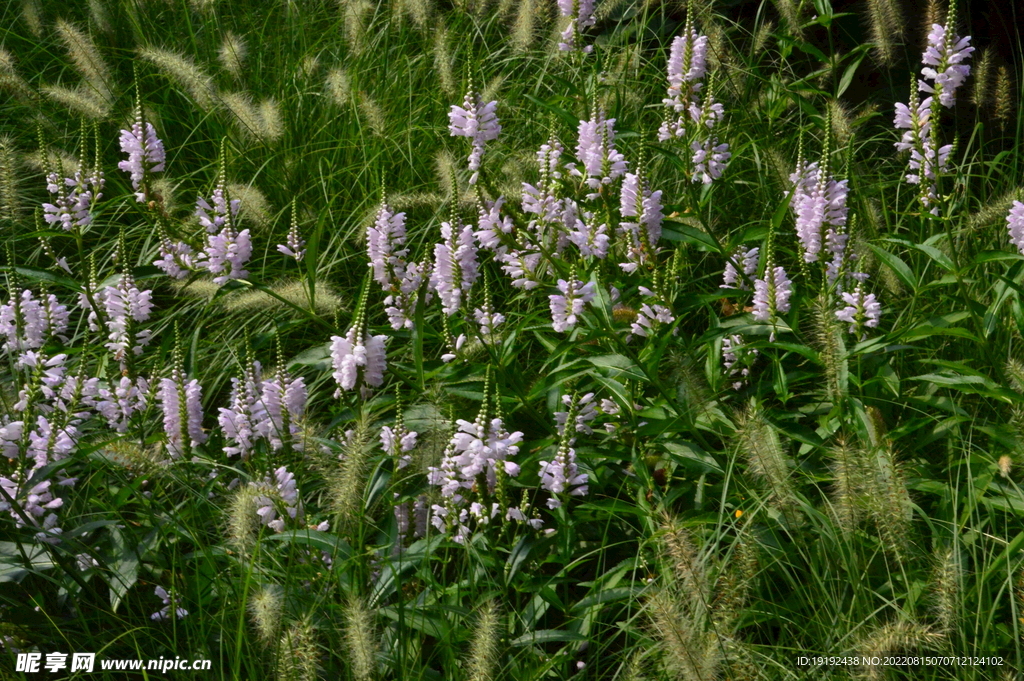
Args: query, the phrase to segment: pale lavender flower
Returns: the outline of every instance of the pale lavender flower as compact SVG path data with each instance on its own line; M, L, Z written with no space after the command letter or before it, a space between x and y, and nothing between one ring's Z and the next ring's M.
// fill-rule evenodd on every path
M620 222L618 232L626 237L627 262L619 264L623 271L634 273L640 265L650 262L656 250L657 243L660 238L662 221L661 190L651 192L638 174L627 173L623 182L620 199L620 216L625 217L634 217L636 221Z
M457 234L451 224L445 221L440 228L444 242L435 245L434 251L435 257L434 267L431 276L431 283L441 301L443 311L449 316L455 313L461 305L464 294L470 290L478 275L477 250L472 227L468 225L463 226Z
M705 140L695 140L690 144L693 155L691 160L694 165L693 182L700 181L704 184L709 184L714 180L721 177L727 163L731 157L728 143L718 143L717 137L710 137Z
M463 500L459 489L471 489L481 474L486 478L488 493L494 494L499 467L505 475L516 477L519 473L519 466L511 460L518 452L523 433L517 431L509 434L500 418L487 419L482 412L474 423L458 419L458 429L451 439L439 468L430 467L428 475L428 483L441 486L441 496L452 498L457 504Z
M206 230L207 234L214 234L221 231L227 224L234 224L240 209L240 200L236 199L230 201L230 211L225 186L222 180L213 192L211 199L212 204L202 197L198 197L195 214L201 226Z
M616 119L605 119L603 111L599 111L590 119L579 123L576 155L583 167L582 173L571 163L568 167L573 176L585 178L587 185L592 189L597 190L603 185L609 184L626 173L627 165L623 155L614 146L615 132L614 125ZM595 199L598 193L591 193L587 198Z
M748 281L754 278L760 263L760 252L759 247L748 249L741 245L734 251L732 259L726 262L723 278L723 283L719 288L737 288L743 290L749 290ZM734 263L741 264L745 277L740 277Z
M202 387L196 379L187 381L181 368L177 366L172 371L171 377L161 379L157 397L161 404L168 451L172 458L177 458L186 453L189 449L205 442L207 437L202 428Z
M286 238L286 243L277 245L277 250L284 255L294 258L297 262L301 262L304 258L306 253L305 249L306 243L302 238L298 228L297 224L293 223L290 228Z
M557 0L561 16L570 18L569 24L561 34L561 41L558 46L561 51L571 51L579 47L578 42L580 31L595 24L594 9L594 0ZM583 53L590 53L594 49L591 45L580 48Z
M584 283L576 279L574 275L567 281L559 278L557 287L562 293L549 295L550 307L552 315L552 326L556 332L563 332L574 327L578 317L583 311L585 305L593 301L595 297L595 286L593 282Z
M219 408L218 422L228 443L224 446L224 451L227 456L239 456L245 460L253 448L258 437L257 424L266 420L266 409L261 398L261 366L258 361L254 361L245 368L241 378L232 378L232 388L229 408Z
M482 307L474 309L473 314L474 318L480 329L480 335L485 338L490 338L495 332L495 328L506 321L505 316L500 313L493 310L490 304L486 304Z
M120 143L121 151L128 154L128 159L118 163L119 169L129 173L133 188L136 192L137 202L144 203L147 199L143 185L145 177L148 173L164 171L165 153L163 143L157 136L155 129L151 123L143 123L141 107L137 107L134 122L130 130L120 130Z
M132 379L126 376L122 376L117 384L108 387L98 386L96 391L95 410L106 419L109 426L118 432L126 432L132 415L146 409L148 405L149 382L141 376Z
M397 282L397 291L394 287L384 301L386 314L393 329L398 330L402 328L414 329L414 319L419 300L419 292L423 282L429 280L432 269L431 263L429 261L422 263L411 262L407 264L401 281ZM430 295L428 291L425 302L430 302Z
M678 113L685 111L692 100L702 87L702 80L706 73L706 58L708 38L700 35L692 28L687 28L683 34L674 38L670 50L667 67L668 79L668 97L662 101L667 107L671 107Z
M386 203L382 203L373 225L367 229L367 251L374 278L385 291L389 291L395 283L403 278L405 265L404 258L409 251L403 247L406 240L405 213L394 213Z
M442 361L446 363L450 362L456 358L458 353L466 342L467 338L466 334L461 334L453 341L449 335L448 340L448 344L451 351L442 355L441 357Z
M151 619L155 621L164 621L172 618L171 612L174 612L173 619L179 619L184 618L189 614L187 610L176 605L178 601L175 594L166 590L162 586L157 586L154 593L161 599L164 607L157 612L151 615Z
M418 432L407 430L400 420L395 423L395 429L388 426L381 427L380 440L384 453L396 459L398 469L407 467L411 461L410 451L417 446Z
M925 207L931 206L930 212L937 215L938 211L937 179L939 174L947 170L948 160L952 150L952 144L939 147L932 119L932 98L928 97L919 103L912 101L910 106L897 102L894 122L896 129L905 129L900 141L895 144L897 151L910 151L909 171L904 177L909 184L917 184L922 187L921 200Z
M602 259L606 257L610 246L610 238L608 234L608 225L603 223L593 227L593 213L583 213L582 220L577 211L575 202L565 199L566 208L563 214L566 234L569 241L577 246L582 256Z
M68 457L74 449L78 433L76 428L70 424L60 425L56 423L52 424L46 416L38 415L36 421L36 428L29 433L29 442L27 455L34 459L34 468L39 469L53 461L58 461Z
M497 138L501 130L496 113L497 101L483 103L481 96L473 91L468 91L464 99L463 106L453 105L449 113L450 124L449 128L451 136L462 136L470 138L472 142L472 150L468 160L470 170L474 172L470 179L470 184L476 184L478 177L485 143Z
M479 208L478 228L475 233L475 237L481 246L497 253L508 250L501 244L501 235L507 235L511 233L514 226L510 217L501 215L501 209L505 202L504 197L499 197L495 202L489 201Z
M350 390L355 388L361 377L365 386L378 387L383 383L383 374L386 369L386 360L385 341L387 337L383 335L372 336L364 333L361 322L354 325L349 331L346 337L333 336L331 349L332 363L334 370L333 377L341 390Z
M16 459L19 455L19 446L24 433L24 421L12 421L7 423L0 422L0 454L9 459ZM6 422L6 416L2 418Z
M24 514L33 525L43 531L36 534L36 538L48 543L56 543L57 539L54 535L60 534L61 530L56 527L57 515L51 512L63 506L63 499L54 495L51 480L44 480L29 487L20 480L16 473L9 477L0 477L0 484L7 496L14 500L16 506L22 510L21 514L8 502L0 496L0 511L7 511L15 522L16 528L26 527Z
M753 316L755 320L774 322L776 314L789 312L790 306L790 299L792 292L792 284L782 266L774 266L769 262L765 272L765 279L757 279L755 282L753 306Z
M92 221L92 207L102 196L101 192L105 182L102 172L98 171L86 177L84 170L79 168L72 177L66 178L61 182L58 174L52 171L47 177L48 182L47 189L56 196L54 203L43 203L44 219L48 224L60 223L64 231L70 231L77 227L87 227Z
M540 487L552 494L547 503L548 507L552 509L559 508L562 504L562 500L557 497L566 493L576 496L582 496L588 494L588 474L580 473L577 465L575 451L566 440L560 445L552 462L540 461Z
M257 507L256 513L259 517L262 524L277 532L284 532L285 524L284 517L278 517L279 507L283 506L286 515L293 520L300 520L302 512L295 476L282 466L274 471L273 476L266 476L262 482L250 482L249 485L261 493L255 498L254 503Z
M543 263L539 252L529 252L513 250L496 258L502 263L502 269L512 280L512 286L529 290L535 288L540 285L538 280L539 270Z
M0 307L0 336L7 336L2 349L12 352L40 348L50 336L59 335L66 330L70 312L51 294L44 294L37 300L30 290L24 289L19 296L12 296L10 302Z
M744 346L743 340L740 335L733 335L722 338L722 356L723 366L730 378L737 379L731 384L734 391L742 388L750 373L750 364L758 353L757 348L748 348Z
M881 314L881 306L874 294L865 294L862 287L858 285L854 291L841 293L846 306L835 313L838 320L850 323L849 332L855 334L859 332L865 327L874 328L878 326Z
M151 290L139 291L130 273L125 272L116 286L109 286L99 290L94 296L95 301L102 306L106 314L106 325L109 331L107 347L113 354L115 359L125 365L127 351L139 356L151 337L151 330L136 330L134 325L148 320L153 307Z
M670 309L662 304L653 304L643 303L637 314L636 320L631 325L631 334L643 337L647 337L654 328L655 324L670 324L674 322L675 318Z
M268 440L273 451L280 451L286 443L291 444L300 432L297 422L304 412L307 396L307 392L304 380L300 377L291 377L281 368L275 377L262 382L262 394L261 399L264 417L255 423L255 432Z
M161 240L160 257L152 263L173 279L182 279L186 277L194 265L193 261L194 251L187 243L180 241L175 241L165 238Z
M1007 225L1011 242L1018 250L1024 256L1024 203L1015 200L1006 218Z
M971 36L961 38L941 24L933 24L927 38L927 47L922 57L923 64L922 73L925 79L932 81L934 85L919 79L919 90L929 93L938 93L940 103L948 108L953 106L955 90L964 83L970 72L970 66L964 63L975 49L969 46Z
M593 433L590 423L598 416L598 410L595 401L595 394L591 392L577 399L575 406L576 412L574 432L580 432L588 435ZM570 411L557 411L555 415L558 434L562 437ZM573 395L563 395L561 401L571 412L573 409ZM574 435L570 435L570 445L575 439Z
M219 275L214 277L213 282L218 285L222 285L233 279L245 279L250 273L243 268L252 255L252 246L248 228L236 233L231 225L227 225L220 233L208 235L206 249L197 256L196 266L207 270L212 274Z

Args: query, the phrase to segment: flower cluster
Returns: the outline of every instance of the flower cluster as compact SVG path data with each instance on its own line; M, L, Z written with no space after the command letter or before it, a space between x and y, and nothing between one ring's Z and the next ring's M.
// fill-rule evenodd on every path
M120 146L122 152L128 154L128 158L118 164L119 169L130 174L132 184L138 202L145 203L147 199L144 183L147 174L164 170L165 160L165 153L162 141L157 137L155 129L152 124L143 120L141 105L136 107L135 120L130 130L120 130Z
M185 617L189 614L187 610L177 605L178 601L176 596L173 592L169 592L161 586L155 587L155 595L161 599L163 606L158 612L151 614L151 619L155 621L164 621L172 618L172 610L174 619L180 619Z
M562 332L572 328L576 325L578 315L582 313L584 306L592 301L595 297L595 284L591 282L584 283L576 279L574 271L569 281L559 279L557 287L561 294L551 294L549 298L552 317L552 325L555 331Z
M67 328L69 316L68 309L51 294L43 294L38 300L30 290L24 289L19 296L13 296L8 303L0 307L0 336L7 337L1 349L10 352L41 348L49 337L62 334Z
M593 199L599 195L595 192L604 185L608 185L626 173L628 167L623 155L615 146L615 119L606 119L602 110L598 109L588 121L580 121L578 128L578 141L575 154L584 168L581 172L573 163L567 166L572 176L584 178L586 183L594 192L587 197Z
M161 404L165 434L167 438L167 449L172 458L186 456L196 446L205 442L207 437L202 428L202 388L197 379L187 380L180 358L176 358L171 376L160 380L157 397Z
M661 236L663 214L661 201L662 191L652 191L647 187L645 179L639 174L627 173L623 180L620 197L620 214L622 218L634 218L619 223L618 233L624 237L627 262L618 265L623 271L633 273L641 265L653 262L655 253L654 248Z
M721 177L731 156L728 143L720 143L712 131L724 118L724 106L716 101L710 87L703 93L703 80L707 72L707 60L708 38L697 33L689 16L683 34L675 37L671 45L667 65L668 89L663 104L669 111L658 132L658 138L661 142L689 137L693 181L708 184Z
M307 396L307 391L303 378L289 376L282 368L271 378L263 380L260 363L254 360L246 366L241 378L233 378L229 408L220 408L218 420L227 441L224 451L229 457L237 455L244 459L248 458L259 438L267 440L273 451L278 451L289 445L301 450L301 443L296 437L299 432L297 423L304 413Z
M742 336L734 334L723 338L721 349L723 366L729 377L735 379L731 385L734 390L741 389L750 375L751 366L758 353L758 349L745 347Z
M927 47L922 56L922 78L918 82L918 90L929 95L918 103L917 92L913 93L909 104L897 103L894 126L905 131L895 145L898 151L910 151L909 171L905 177L907 183L920 185L920 198L922 205L935 215L939 214L938 178L947 168L952 145L939 145L936 127L940 105L950 108L955 103L955 90L964 83L970 72L970 66L965 63L975 48L969 46L970 36L960 38L949 27L956 21L951 11L947 26L933 24L927 38Z
M563 402L569 407L563 418L558 418L561 436L555 457L550 461L540 461L540 487L551 494L547 502L548 508L555 509L562 506L565 495L582 496L588 493L588 474L579 472L574 448L576 432L592 433L588 424L597 414L596 408L593 404L594 394L589 393L582 398L575 396L563 396ZM565 428L565 424L572 422L576 428Z
M471 517L479 525L485 525L498 514L502 504L501 500L470 502L468 497L472 492L484 500L484 489L487 496L494 497L498 491L499 481L505 476L517 477L520 466L512 460L517 455L523 432L508 433L500 417L487 418L485 405L474 423L459 419L457 432L452 436L440 466L429 468L428 483L439 487L444 503L432 505L432 522L437 529L451 531L456 542L465 543L472 532L468 524ZM519 519L513 509L521 514L523 510L509 508L504 520Z
M445 314L450 316L460 308L464 295L468 293L479 274L478 267L477 249L474 232L471 225L465 225L460 228L454 227L452 222L442 222L441 234L444 241L434 245L434 266L430 276L430 285L436 291Z
M918 83L919 91L937 95L939 103L948 108L953 106L955 99L955 90L963 84L970 73L970 66L964 63L976 49L970 46L971 36L961 38L945 26L933 23L927 38L927 47L922 56L923 67L921 72L923 77Z
M152 335L150 330L137 330L135 325L148 320L153 307L151 290L140 291L135 284L134 277L128 272L124 272L116 286L107 286L96 292L93 297L97 305L101 306L104 313L105 324L109 332L107 347L113 354L115 360L126 366L128 352L139 356ZM95 310L91 310L89 318L90 330L97 330Z
M172 241L166 237L161 239L160 256L153 264L174 279L182 279L186 277L190 270L194 268L194 251L187 243L179 241Z
M407 467L412 459L410 453L416 446L419 433L406 429L399 409L394 427L388 426L383 426L380 433L380 441L384 452L395 460L398 469Z
M52 172L47 175L47 188L50 193L55 195L54 203L43 203L44 219L48 224L59 223L65 231L88 226L92 221L92 208L102 197L102 192L105 182L102 172L97 169L87 175L81 166L72 176L61 179L58 173Z
M365 322L361 314L357 314L356 321L345 336L333 336L331 348L332 363L334 370L333 377L340 389L346 391L354 389L361 380L363 393L367 394L370 388L378 387L382 384L386 363L385 335L369 335L365 329Z
M594 47L590 45L584 47L580 46L582 29L593 26L596 21L594 14L594 0L558 0L559 11L561 16L570 18L568 25L560 35L561 41L558 45L560 51L571 51L577 49L584 53L591 53Z
M213 282L221 286L230 280L247 278L249 274L244 268L252 254L252 246L248 228L237 232L234 225L240 205L238 200L228 200L223 178L211 197L212 205L200 196L197 201L196 215L208 234L205 248L195 259L195 266L206 270L215 275Z
M468 159L469 170L473 171L469 183L474 185L478 179L485 143L497 138L501 130L496 113L498 101L483 103L481 95L470 89L464 99L463 106L452 105L449 115L449 131L452 136L462 136L470 138L472 143L472 150Z
M367 229L367 251L374 278L386 293L385 309L393 329L413 328L420 288L430 267L416 262L405 262L409 250L404 247L406 235L404 213L395 213L384 201L378 211L374 224Z
M269 475L261 482L252 482L248 483L258 492L254 502L257 507L256 513L259 517L262 524L277 532L285 531L285 519L278 514L283 510L286 516L293 520L300 520L302 515L302 508L294 474L290 473L284 465L273 471L273 478Z
M760 261L760 247L755 247L748 249L741 245L735 250L731 259L726 262L722 283L719 288L737 288L743 290L749 290L748 280L753 280L759 267ZM735 267L738 263L742 268L743 278Z
M755 320L774 324L777 314L786 313L790 311L790 299L792 292L792 284L784 268L780 266L775 266L769 259L763 279L757 279L754 284L753 315Z
M1024 204L1020 201L1014 201L1010 210L1006 218L1007 226L1011 243L1015 246L1022 255L1024 255Z
M877 300L874 294L865 294L862 287L858 285L854 291L842 293L843 301L847 304L844 308L835 312L837 319L849 323L849 333L856 334L866 327L873 328L878 326L881 315L881 305Z
M799 162L796 171L789 177L794 186L789 195L791 205L796 215L796 230L804 261L809 263L818 261L824 245L833 255L837 271L845 250L846 240L844 232L847 221L848 209L846 204L848 193L848 180L838 180L827 174L823 163L814 162L805 166Z

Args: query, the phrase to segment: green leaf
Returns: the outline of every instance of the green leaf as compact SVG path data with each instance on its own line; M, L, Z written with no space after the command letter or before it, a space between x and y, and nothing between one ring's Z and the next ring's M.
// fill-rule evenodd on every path
M537 630L525 634L510 641L509 645L516 647L522 646L556 642L571 642L586 641L587 637L578 633L561 630Z
M859 57L852 62L845 70L839 82L836 94L836 98L841 97L850 85L854 76L864 57L864 52Z
M17 543L13 542L0 542L0 583L9 582L20 582L22 578L31 573L52 568L54 564L45 547L33 544L23 544L22 546L28 559L27 565Z
M704 247L708 250L715 253L722 253L721 249L713 237L701 230L685 224L681 218L670 218L666 217L664 221L673 223L674 227L663 227L662 236L666 240L674 242L685 242Z
M997 251L991 250L979 253L973 260L973 264L979 264L996 261L1011 260L1024 260L1024 255L1017 253L1002 251Z
M671 459L693 471L702 472L711 472L719 474L725 473L716 460L696 444L685 441L666 441L657 443L666 450Z
M866 245L872 250L882 263L891 269L899 280L912 291L916 291L918 287L918 283L914 274L910 267L899 257L874 244L868 243Z
M60 286L76 291L80 292L84 290L82 286L75 280L63 275L35 268L23 267L13 267L18 274L30 279Z
M351 555L351 547L344 539L333 534L315 530L303 529L301 530L292 530L268 535L264 537L265 541L292 543L309 546L329 553L336 559L347 560Z

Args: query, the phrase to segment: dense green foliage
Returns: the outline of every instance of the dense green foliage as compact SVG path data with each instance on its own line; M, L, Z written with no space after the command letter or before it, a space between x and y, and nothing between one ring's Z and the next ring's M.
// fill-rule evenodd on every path
M869 2L864 14L833 13L828 1L716 5L604 0L580 36L592 53L558 51L565 23L554 0L475 2L320 0L94 0L60 5L29 0L0 10L0 218L6 303L26 289L69 306L69 325L38 350L47 358L66 352L62 381L148 377L147 401L119 432L97 413L77 422L73 448L33 469L29 431L2 430L0 549L0 676L14 678L15 652L97 652L102 659L181 657L212 660L212 672L149 673L148 678L287 679L1013 679L1024 664L1024 310L1024 258L1007 239L1007 215L1021 182L1021 121L1011 65L974 53L974 72L933 124L942 143L955 143L932 216L894 146L893 103L905 100L927 27L903 24L895 0ZM494 253L480 249L480 276L452 316L423 284L409 327L393 329L367 257L367 233L383 203L406 214L408 261L433 260L443 222L477 225L481 209L502 195L514 234L528 233L522 183L541 184L536 149L553 137L572 162L579 125L600 112L614 121L616 147L661 197L665 222L635 272L626 271L621 178L594 192L567 171L551 185L608 224L613 251L603 260L560 245L557 230L538 237L538 287L514 287ZM808 263L794 229L790 175L813 160L849 184L848 254L883 307L878 326L839 321L844 300L821 260ZM481 473L462 493L499 512L460 541L430 522L423 537L407 527L413 504L447 504L427 472L449 454L458 423L481 416L519 435L516 472ZM732 154L721 179L699 182L688 142L658 142L670 45L688 22L709 40L707 92L725 107L714 133ZM220 186L241 205L237 225L252 236L248 275L219 285L198 268L176 281L154 266L164 240L204 244L194 202ZM219 417L256 359L269 377L302 377L309 395L303 416L238 457ZM741 245L769 255L794 281L788 308L757 321L749 283L723 289L723 270ZM107 183L87 225L65 231L43 219L48 172L70 177L80 165L104 170ZM99 292L131 280L152 293L153 313L129 328L152 336L140 353L114 357ZM1 427L46 416L45 374L10 350L0 362ZM478 183L466 168L469 140L449 135L449 110L474 88L498 103L501 134L486 145ZM364 328L387 339L387 369L378 387L360 370L363 390L339 390L331 342ZM157 388L173 374L202 385L203 436L174 448ZM166 147L165 169L148 174L138 203L117 137L135 121L137 104ZM798 665L798 657L819 656L985 656L1003 664ZM543 490L543 471L570 448L588 482L585 496ZM550 297L576 278L595 290L572 327L555 331ZM50 478L61 534L40 533L19 493ZM408 466L379 444L384 426L420 433ZM306 242L301 262L278 252L293 224ZM636 326L655 299L671 314L642 336ZM600 412L579 431L558 427L586 411L590 393ZM504 314L504 323L482 332L473 314L476 308ZM297 502L272 478L283 466L295 477ZM172 593L169 617L152 619L163 606L157 587Z

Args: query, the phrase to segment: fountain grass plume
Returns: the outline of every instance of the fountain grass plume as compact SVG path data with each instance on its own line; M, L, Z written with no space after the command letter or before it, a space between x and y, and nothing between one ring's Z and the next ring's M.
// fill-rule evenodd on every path
M240 560L247 561L252 557L262 526L257 513L257 499L262 495L256 487L243 483L239 484L230 497L227 506L225 532L228 544L239 556Z
M344 640L350 670L355 681L372 681L376 676L377 663L376 659L378 646L374 629L374 614L361 597L350 595L345 605L344 612L345 625Z
M219 103L219 99L212 77L197 65L193 59L182 53L154 47L144 47L139 50L140 58L151 63L186 92L201 110L208 112L214 109Z
M737 451L746 459L749 473L765 485L769 493L770 502L780 509L788 512L796 501L790 469L790 461L785 451L783 443L776 429L766 420L759 406L752 406L738 416L735 440Z
M225 34L218 52L218 60L223 68L235 78L241 78L248 51L244 38L228 30Z
M496 668L498 661L503 624L500 612L496 603L492 600L486 602L479 612L469 650L469 655L465 662L466 676L467 681L492 681L498 677Z
M342 440L342 451L338 461L330 462L324 472L327 477L330 507L336 518L335 527L341 529L350 528L361 521L366 478L375 437L371 430L367 417L363 415L356 422L350 431Z
M259 587L255 594L251 596L248 604L249 614L259 639L263 644L272 644L277 640L282 621L284 610L284 590L279 584L268 583Z
M90 37L73 25L63 20L58 20L56 24L56 30L59 37L64 44L76 69L82 75L89 92L93 93L104 103L108 105L113 102L114 94L112 88L113 83L109 68Z
M319 648L315 629L312 622L309 616L292 623L283 633L277 645L276 666L276 681L314 681L318 680L319 660Z
M911 620L899 620L874 627L858 643L857 650L864 661L877 657L881 658L891 655L911 654L923 651L940 651L945 640L942 634L927 626ZM860 667L861 677L869 681L881 681L887 677L885 665L866 664Z

